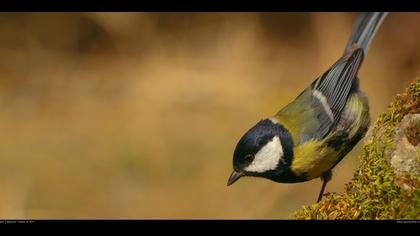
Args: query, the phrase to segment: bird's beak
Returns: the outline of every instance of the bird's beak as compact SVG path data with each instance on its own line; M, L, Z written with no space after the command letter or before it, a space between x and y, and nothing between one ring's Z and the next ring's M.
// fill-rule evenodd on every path
M228 186L232 185L235 182L244 175L242 172L239 172L233 171L228 180L227 185Z

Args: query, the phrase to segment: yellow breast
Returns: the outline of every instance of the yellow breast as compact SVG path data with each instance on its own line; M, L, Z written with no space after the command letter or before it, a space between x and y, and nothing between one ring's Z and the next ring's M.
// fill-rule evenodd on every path
M330 169L335 165L338 160L339 156L337 152L333 149L317 141L309 141L305 143L294 148L294 159L292 162L291 168L294 173L300 176L305 175L307 176L307 180L311 180L320 176L325 172Z

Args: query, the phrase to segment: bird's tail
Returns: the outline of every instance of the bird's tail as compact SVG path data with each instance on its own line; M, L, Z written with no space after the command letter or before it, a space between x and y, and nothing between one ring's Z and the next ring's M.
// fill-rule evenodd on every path
M355 22L350 38L348 42L344 53L345 55L349 52L355 47L363 49L365 56L369 48L370 44L378 29L388 13L386 12L366 12L358 15Z

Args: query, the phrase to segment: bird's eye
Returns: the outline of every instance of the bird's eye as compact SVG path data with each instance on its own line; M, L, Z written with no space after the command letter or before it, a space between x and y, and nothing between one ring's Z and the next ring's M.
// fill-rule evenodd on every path
M249 154L244 157L246 158L244 158L247 163L251 163L254 159L254 156L251 154Z

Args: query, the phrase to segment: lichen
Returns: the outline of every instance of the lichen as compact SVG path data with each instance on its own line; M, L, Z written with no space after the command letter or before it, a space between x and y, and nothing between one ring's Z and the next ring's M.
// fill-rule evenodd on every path
M300 219L420 219L420 180L418 175L414 175L407 173L396 172L390 164L392 154L396 149L397 144L393 138L395 128L407 114L413 114L420 113L420 78L408 87L404 93L397 95L393 102L389 105L388 112L381 114L365 139L364 152L360 158L360 164L351 181L347 183L344 193L329 193L324 196L323 200L310 206L304 206L294 214L295 218ZM405 130L406 137L414 147L418 136L418 123L413 129ZM418 173L418 166L420 159L420 144L413 149L417 151L416 166L417 170L413 171Z

